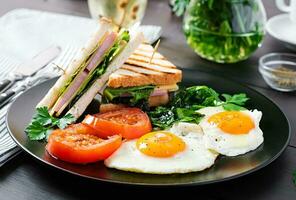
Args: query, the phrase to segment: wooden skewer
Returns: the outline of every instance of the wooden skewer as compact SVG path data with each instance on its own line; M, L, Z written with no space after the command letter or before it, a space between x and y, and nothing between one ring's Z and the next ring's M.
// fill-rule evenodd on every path
M124 21L126 17L126 12L127 6L123 7L123 15L120 22L118 26L120 27L118 28L121 28Z
M154 56L154 55L158 48L160 43L160 39L159 39L156 44L153 51L152 55L150 59L149 64L150 65Z
M55 66L59 71L63 71L63 74L65 74L65 70L61 67L58 65L54 63L52 63L54 66L55 64Z
M115 25L118 30L121 28L121 25L116 23L113 19L105 17L101 15L97 16L101 19L108 21L109 21L113 24Z

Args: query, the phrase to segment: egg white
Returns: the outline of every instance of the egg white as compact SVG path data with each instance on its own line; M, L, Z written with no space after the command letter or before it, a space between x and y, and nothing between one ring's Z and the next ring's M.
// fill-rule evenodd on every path
M178 135L185 142L186 146L185 150L171 157L163 158L149 156L144 154L137 149L136 144L136 140L132 140L124 142L119 149L108 158L104 163L107 167L111 168L115 168L121 170L133 172L155 174L163 174L184 173L200 171L204 170L212 166L217 158L218 154L209 150L205 148L204 144L200 137L200 133L192 133L190 137Z
M255 128L251 130L246 134L239 134L235 135L224 132L214 124L208 122L209 117L217 113L225 111L222 106L218 107L208 107L197 111L206 116L201 120L200 125L204 134L204 140L206 148L214 150L223 155L230 156L235 156L239 155L244 154L253 150L254 150L262 144L264 140L262 131L259 126L260 121L262 116L262 112L257 110L249 111L250 110L239 111L249 116L253 121L255 125Z

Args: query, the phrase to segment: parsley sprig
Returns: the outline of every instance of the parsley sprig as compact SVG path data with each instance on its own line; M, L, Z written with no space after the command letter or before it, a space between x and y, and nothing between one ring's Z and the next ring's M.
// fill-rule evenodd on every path
M64 129L65 127L75 121L74 117L70 114L66 114L66 115L60 118L57 118L50 115L47 107L40 107L36 109L36 112L32 120L25 130L30 140L40 140L47 139L52 130L56 128Z
M247 110L243 107L245 104L249 99L244 93L239 93L241 94L236 94L232 96L228 94L223 94L221 95L225 98L225 102L222 103L223 108L226 110Z

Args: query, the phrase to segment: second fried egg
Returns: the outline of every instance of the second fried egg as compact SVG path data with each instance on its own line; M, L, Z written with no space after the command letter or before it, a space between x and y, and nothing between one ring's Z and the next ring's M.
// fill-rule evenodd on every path
M249 111L250 110L236 111L227 111L222 108L224 107L209 107L198 110L198 112L206 116L201 120L200 125L204 133L204 138L205 146L210 149L214 150L221 154L229 156L234 156L246 153L255 149L263 143L263 133L259 126L260 121L262 116L262 112L257 110Z

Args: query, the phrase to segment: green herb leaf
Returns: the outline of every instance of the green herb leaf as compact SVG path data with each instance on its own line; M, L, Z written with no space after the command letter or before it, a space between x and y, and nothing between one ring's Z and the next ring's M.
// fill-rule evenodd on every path
M180 16L179 17L183 15L185 13L186 9L190 2L190 0L171 0L172 10L176 15L176 16Z
M160 106L161 107L157 107L155 110L148 113L151 121L153 125L153 127L156 127L161 129L165 129L171 126L175 121L175 116L172 110L168 108Z
M75 121L75 117L74 119L73 115L69 114L66 114L66 115L59 119L57 121L56 125L61 129L63 129L67 127L67 126Z
M199 113L195 110L193 109L181 108L177 108L176 111L177 116L177 120L183 122L189 122L198 124L200 121L200 120L205 116Z
M28 136L30 140L42 140L47 137L47 136L51 131L52 130L47 128L38 121L32 121L28 126L25 131L26 132L28 133Z
M37 112L34 116L33 118L38 119L38 121L41 125L45 126L52 123L52 119L53 119L50 115L48 111L47 107L39 107L38 109L37 107Z
M245 110L247 109L241 106L229 103L230 104L224 104L222 105L225 110L230 111L236 111Z
M219 94L214 90L213 89L206 86L194 86L178 91L176 95L174 96L173 100L170 104L170 106L179 107L191 107L192 105L207 106L215 106L221 102L219 98Z
M225 101L222 105L224 109L229 111L232 110L238 111L241 110L247 110L243 107L242 106L250 99L243 93L239 93L241 94L236 94L232 96L228 94L222 94L222 95L225 99Z
M25 130L30 140L42 140L47 139L51 131L56 128L64 129L65 127L75 121L74 117L70 114L65 115L61 118L56 118L50 115L47 107L40 107L36 109L36 113L33 118L31 122L27 127Z
M244 94L234 94L236 95L223 94L222 97L224 97L225 101L223 101L218 97L221 95L214 90L206 86L194 86L186 88L180 88L175 94L172 98L171 102L166 106L157 107L155 110L149 113L153 126L161 129L165 129L170 127L176 122L183 122L194 123L198 124L203 117L203 115L197 112L199 109L210 106L222 106L226 110L245 110L244 106L246 102L249 98Z
M146 86L129 87L125 88L106 88L104 91L104 95L107 99L108 102L115 103L122 103L127 104L131 106L139 105L141 103L147 103L150 95L153 91L155 87L156 86L150 85Z
M128 30L125 30L123 28L119 34L120 36L119 37L119 41L124 41L129 42L130 38L130 35Z
M241 93L240 94L236 94L232 96L228 94L222 94L222 95L225 99L226 103L232 103L238 105L245 105L245 103L250 99L245 95L247 94Z

